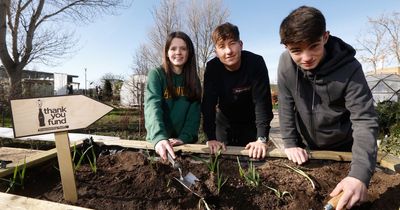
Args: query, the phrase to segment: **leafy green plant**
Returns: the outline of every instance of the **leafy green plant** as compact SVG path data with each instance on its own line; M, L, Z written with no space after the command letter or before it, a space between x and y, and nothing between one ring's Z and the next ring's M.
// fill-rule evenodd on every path
M393 125L398 124L400 123L400 102L395 102L387 100L388 101L385 101L379 102L375 108L376 111L378 116L378 121L380 133L380 136L388 135L391 134L390 129Z
M9 186L6 191L5 193L8 193L9 191L14 189L16 185L21 186L23 189L25 176L26 168L26 161L24 158L24 161L23 168L19 170L19 165L17 164L14 169L13 175L9 180L2 178L0 178L0 180L2 180L8 182L9 182Z
M385 152L385 153L389 153L394 155L400 157L400 129L400 125L398 126L397 126L399 130L396 130L392 129L392 134L389 136L383 139L380 145L379 150Z
M249 162L249 166L247 170L244 170L241 165L239 159L239 157L237 157L237 160L239 171L240 176L244 178L246 182L247 185L254 187L258 187L260 182L260 176L255 167L252 161Z
M310 176L303 171L301 169L292 167L286 164L284 164L286 167L301 175L307 179L311 184L313 189L315 189L315 185L313 181Z
M270 187L265 185L267 188L274 192L275 196L280 200L282 200L286 194L287 195L290 196L292 198L293 198L291 194L287 191L284 191L282 192L277 189Z

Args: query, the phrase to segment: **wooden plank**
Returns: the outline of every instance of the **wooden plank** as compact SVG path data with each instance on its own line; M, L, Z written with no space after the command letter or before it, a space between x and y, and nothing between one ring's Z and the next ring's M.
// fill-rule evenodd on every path
M13 210L18 209L41 210L45 209L58 210L89 210L91 209L81 207L64 204L42 200L15 195L12 194L0 193L0 205L2 210Z
M35 166L41 163L56 157L57 155L57 149L55 148L50 150L45 151L41 151L41 152L31 156L26 157L26 162L27 168ZM17 162L15 162L8 164L6 169L0 169L0 177L4 177L9 175L13 173L16 165L21 165L24 161L25 160L21 159ZM75 143L78 145L82 143L82 141L80 141ZM70 145L71 148L74 145Z
M342 161L346 161L350 162L352 159L352 152L324 151L309 151L309 158L312 159L329 160ZM152 144L146 141L125 140L109 141L106 140L96 141L96 142L100 142L106 145L118 145L129 148L155 150ZM377 163L384 167L394 171L400 172L400 158L389 154L378 153ZM185 144L178 146L174 147L174 150L177 151L197 153L209 153L209 149L208 146L201 144ZM227 146L227 150L221 153L223 154L248 156L248 150L245 150L244 147L231 146ZM267 153L267 157L286 158L287 157L283 150L275 148L269 148Z
M50 150L45 151L41 151L41 152L31 156L27 156L26 158L26 162L27 168L35 166L54 158L57 156L57 149L55 148ZM0 169L0 177L4 177L9 175L13 173L16 165L20 165L24 162L23 158L18 161L8 164L6 169ZM73 143L77 145L82 144L82 140ZM74 145L70 145L71 148Z
M322 151L312 151L308 153L310 154L310 159L321 159L341 161L351 161L351 152ZM125 140L111 141L105 141L95 141L100 142L106 145L119 145L124 147L140 149L144 149L155 150L152 144L146 141ZM208 146L203 144L185 144L178 146L174 147L174 151L190 152L197 153L210 153ZM232 146L227 146L227 150L222 152L222 154L235 155L239 155L248 156L248 150L245 150L244 147ZM272 157L287 158L286 154L281 150L274 148L269 148L267 153L267 157Z
M43 152L43 150L38 150L28 149L9 147L0 147L0 160L6 160L14 162L22 162L19 160L23 160L26 156L27 157Z
M379 153L378 156L378 164L379 162L381 167L387 168L398 173L400 173L400 158L391 154L387 153Z
M56 148L49 150L30 156L26 157L26 164L27 168L30 167L34 166L53 158L56 157ZM6 169L0 169L0 177L4 177L9 175L13 173L14 171L15 166L20 165L22 165L24 161L25 160L21 159L17 161L10 164L8 164Z
M61 178L63 189L64 199L71 202L75 203L78 198L75 180L74 171L71 154L69 139L67 131L62 131L64 132L59 132L55 133L55 138L57 153L58 162L60 171Z

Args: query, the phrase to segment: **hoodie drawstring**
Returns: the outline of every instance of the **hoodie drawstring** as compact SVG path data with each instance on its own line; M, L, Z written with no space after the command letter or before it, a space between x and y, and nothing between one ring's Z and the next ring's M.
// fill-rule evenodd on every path
M314 108L315 98L316 90L315 92L316 81L316 77L314 74L313 82L313 86L312 84L313 88L312 102L312 106L311 109L313 113Z

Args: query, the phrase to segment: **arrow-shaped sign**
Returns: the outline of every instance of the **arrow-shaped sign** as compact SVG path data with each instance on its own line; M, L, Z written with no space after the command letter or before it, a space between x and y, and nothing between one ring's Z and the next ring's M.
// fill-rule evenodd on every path
M21 99L11 100L11 105L13 120L14 134L15 138L33 135L49 133L85 128L106 114L113 109L112 107L94 100L88 97L81 95L70 95L68 96L64 96L48 97L28 99Z
M55 133L55 140L57 151L57 155L65 200L75 203L78 199L72 161L71 157L70 144L67 130L85 128L112 110L113 108L109 106L82 95L72 95L68 96L50 97L27 99L10 100L12 112L14 132L14 136L18 137L48 133Z

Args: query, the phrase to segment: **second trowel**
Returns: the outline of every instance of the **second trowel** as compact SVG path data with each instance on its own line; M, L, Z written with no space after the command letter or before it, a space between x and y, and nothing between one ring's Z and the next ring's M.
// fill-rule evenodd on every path
M174 179L178 181L180 183L186 188L192 192L197 195L190 187L195 184L196 181L199 181L197 177L193 174L190 172L188 172L183 178L182 171L182 164L179 162L173 159L171 155L168 153L167 152L168 159L169 161L172 165L174 169L178 169L179 171L180 177L178 178L174 177Z

